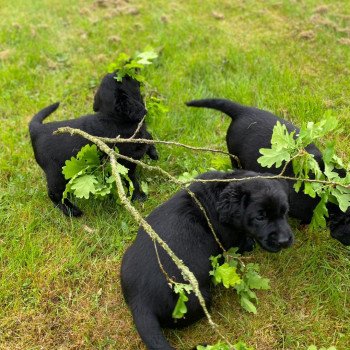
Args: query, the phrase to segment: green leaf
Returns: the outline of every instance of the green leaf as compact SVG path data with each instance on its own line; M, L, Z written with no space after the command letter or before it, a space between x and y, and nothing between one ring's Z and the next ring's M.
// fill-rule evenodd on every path
M332 188L331 190L331 194L336 198L340 209L342 210L340 211L346 212L350 205L350 190L343 187L337 186L336 188Z
M224 253L224 256L227 263L232 267L236 267L237 268L239 262L238 258L242 255L238 253L237 252L239 248L237 247L232 247Z
M70 160L66 160L65 164L66 165L62 167L62 172L64 176L67 180L72 178L79 173L88 169L88 167L85 162L84 160L80 160L72 156Z
M179 296L179 297L172 314L172 317L176 319L181 319L187 312L187 308L186 303L188 300L188 298L183 290L182 290L178 292Z
M328 202L328 197L329 197L327 193L323 193L319 202L314 210L312 219L310 224L312 228L316 229L320 227L321 228L325 228L326 226L326 221L325 217L328 217L328 210L326 206L327 200Z
M308 179L310 174L310 173L315 174L316 179L321 179L323 175L319 165L316 160L315 160L313 155L305 152L303 152L300 156L294 159L293 160L292 165L293 163L293 171L295 175L295 177Z
M262 290L266 290L270 289L269 283L269 279L268 278L264 278L259 275L258 272L259 269L257 264L247 264L246 268L246 272L244 276L244 280L246 284L249 288Z
M240 277L237 273L237 271L236 267L234 267L230 266L227 262L222 265L216 268L216 269L213 274L213 280L215 284L222 283L225 287L226 288L232 287L241 282L241 278Z
M128 170L129 172L128 168L127 168L119 163L117 163L116 168L117 172L122 175L128 175Z
M330 163L325 163L325 168L324 173L325 175L329 181L336 181L340 180L339 175L339 174L334 171L334 166L329 164Z
M90 145L88 144L83 147L74 158L72 156L70 160L66 160L65 165L62 169L62 172L65 178L66 179L70 179L83 170L92 167L96 167L100 165L100 154L97 149L96 145Z
M289 152L285 150L281 150L261 148L259 151L263 155L257 159L258 163L262 165L260 166L271 168L274 164L277 168L281 167L282 163L282 162L290 160L290 156Z
M274 127L273 132L271 139L271 144L273 148L282 150L283 149L284 149L290 152L294 150L296 146L296 142L294 138L295 132L294 130L290 133L289 133L285 124L283 124L278 121Z
M94 195L97 196L103 197L110 194L112 190L112 184L107 184L103 185L99 183L95 186L95 190Z
M143 181L141 181L141 189L147 196L149 193L149 187L147 182Z
M78 177L86 173L87 168L85 168L83 169L72 177L68 182L66 185L65 191L63 192L62 201L63 204L64 200L64 199L68 197L68 193L72 193L74 192L71 187L74 182Z
M298 182L297 180L293 186L294 190L297 192L299 192L300 189L303 183L303 182L298 180Z
M100 153L98 150L96 145L91 145L87 144L77 153L76 157L71 157L71 160L66 160L65 165L62 169L62 172L65 178L66 179L70 179L79 173L83 170L87 170L90 167L98 167L100 164Z
M175 293L179 293L183 291L185 291L188 295L192 290L193 292L193 287L189 284L179 283L175 283L174 286L174 291Z
M95 144L89 145L91 144L88 144L81 148L82 149L78 152L77 157L79 159L84 159L87 164L90 165L95 166L100 164L100 158L101 152L100 152Z
M318 140L319 138L324 136L335 129L338 125L338 119L334 116L331 115L331 111L327 111L324 116L322 120L316 123L312 122L308 122L306 127L301 127L299 135L298 140L304 148L313 142Z
M309 195L310 197L314 198L316 197L316 193L313 188L313 184L309 182L305 182L304 185L304 193Z
M264 167L268 167L269 168L274 165L279 169L284 161L287 162L291 159L291 155L296 148L296 143L294 137L295 131L288 133L286 126L278 121L274 127L273 132L271 139L271 149L263 148L259 150L262 155L257 161Z
M188 300L186 293L189 294L193 289L193 288L190 284L178 283L174 283L174 292L179 295L179 297L176 304L172 314L172 317L176 319L181 319L187 312L187 308L186 303Z
M147 52L143 52L137 55L137 62L143 65L147 65L152 64L152 60L158 57L158 54L154 51L145 51Z
M326 143L326 148L324 152L323 153L323 159L325 163L329 163L331 162L333 157L335 154L335 141L330 141Z
M79 198L84 198L88 199L90 195L90 193L95 193L95 184L98 183L95 176L93 175L87 175L85 174L74 179L70 186L73 191L74 195Z
M243 308L247 311L251 313L257 314L257 310L255 306L246 296L242 296L240 299L240 303Z

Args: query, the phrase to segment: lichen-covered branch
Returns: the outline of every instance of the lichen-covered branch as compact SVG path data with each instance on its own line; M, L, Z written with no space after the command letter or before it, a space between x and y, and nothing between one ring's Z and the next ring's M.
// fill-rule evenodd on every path
M179 185L186 185L195 182L205 183L208 182L231 182L235 181L237 182L258 179L258 178L265 179L282 179L290 181L298 181L314 183L318 183L330 186L339 186L350 190L350 185L345 185L341 183L332 181L313 179L298 178L290 176L286 176L282 175L285 171L284 167L279 175L259 175L251 177L228 179L193 179L186 181L180 181L173 177L172 180ZM93 136L94 140L98 140L105 144L108 143L140 143L153 144L158 143L182 147L198 151L204 151L224 154L234 158L239 162L239 159L235 156L223 151L208 148L196 147L191 146L175 142L169 141L139 139L109 138L97 137ZM159 167L152 167L140 161L118 154L118 157L122 158L139 165L142 167L162 172L166 176L171 175ZM54 134L66 133L75 134L85 137L80 132L81 130L68 127L63 127L54 132ZM85 133L85 135L92 136L86 133Z
M234 159L235 159L239 166L240 167L241 167L240 162L238 157L234 155L224 151L210 148L190 146L188 145L173 141L155 140L144 139L128 138L121 138L119 137L113 138L95 137L102 141L109 144L122 143L133 143L156 144L162 144L170 146L174 146L181 147L189 149L196 151L202 151L222 154L228 156L229 156ZM63 128L58 129L62 131Z
M198 282L195 276L183 262L171 249L165 241L159 236L131 203L125 192L119 172L117 170L116 152L101 140L81 130L64 127L59 129L56 133L69 133L72 135L79 135L92 142L103 152L110 158L112 173L115 179L118 195L122 203L138 224L140 224L152 240L156 241L167 253L177 266L181 272L185 280L186 280L190 283L197 298L211 327L232 347L232 346L227 339L219 330L217 325L213 320L207 308L202 294L200 291Z

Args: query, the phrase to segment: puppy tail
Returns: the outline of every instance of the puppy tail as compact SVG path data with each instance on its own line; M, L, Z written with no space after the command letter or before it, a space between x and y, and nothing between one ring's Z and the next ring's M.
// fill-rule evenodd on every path
M132 310L134 320L137 330L146 346L150 350L160 350L158 349L167 350L175 350L167 341L161 329L159 321L156 315L152 312L146 309L142 306Z
M59 102L57 102L43 109L36 114L32 119L29 125L30 130L35 126L40 124L40 126L45 118L46 118L52 113L59 107Z
M219 110L220 111L226 114L232 118L233 119L237 117L241 114L243 113L246 108L246 107L232 101L225 99L217 99L213 98L215 99L208 99L194 100L187 102L186 103L187 106L194 107L202 107Z

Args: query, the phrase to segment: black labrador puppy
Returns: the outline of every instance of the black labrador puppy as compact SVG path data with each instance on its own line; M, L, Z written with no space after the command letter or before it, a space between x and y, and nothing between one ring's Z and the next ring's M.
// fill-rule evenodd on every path
M187 102L187 106L212 108L223 112L232 118L226 137L228 151L238 157L244 169L261 172L267 171L267 169L261 166L256 160L261 156L258 149L271 147L271 138L274 127L278 121L286 126L289 132L295 131L298 135L299 129L291 123L267 111L261 110L256 108L244 106L226 99L204 99ZM290 206L289 215L300 220L304 223L310 223L314 209L319 202L319 198L312 198L301 191L298 194L293 188L293 183L290 181ZM345 245L350 245L350 210L344 213L335 205L330 203L327 205L329 212L329 223L331 236ZM306 149L309 153L313 154L321 169L324 169L324 164L320 150L314 144L310 144ZM295 176L291 164L286 169L285 175L290 176ZM272 167L268 171L276 174L280 173L281 168ZM341 169L337 172L343 177L346 175L345 170ZM233 167L237 165L233 159L231 159Z
M59 103L48 106L34 116L29 125L30 136L36 160L45 173L48 187L48 194L53 203L62 210L65 215L79 216L83 214L80 209L74 205L66 198L62 204L62 196L67 182L62 173L62 168L67 160L76 155L82 147L90 142L79 136L71 136L67 134L53 135L54 131L60 127L67 126L80 129L94 136L113 138L119 135L123 138L131 137L137 129L139 123L147 112L140 91L140 86L137 81L127 76L120 82L114 79L115 73L105 75L94 97L93 109L97 113L80 117L80 118L43 124L43 120L58 108ZM153 160L158 158L157 151L153 145L129 143L116 144L121 154L139 160L147 153ZM134 186L133 199L144 199L145 195L141 190L135 174L136 165L126 161L119 161L129 169L129 176ZM145 121L135 137L140 138L152 139L151 134L147 131Z
M193 183L189 187L200 201L205 209L217 235L225 249L235 246L240 247L240 251L244 250L248 239L255 239L263 249L272 252L277 252L293 243L293 234L287 221L288 203L288 184L283 180L250 179L238 182L221 182ZM168 343L161 331L161 327L181 327L191 324L203 316L201 306L192 292L187 303L188 311L185 318L175 321L171 316L178 297L169 286L157 260L154 244L145 231L140 227L135 241L128 249L123 258L121 268L121 279L123 294L131 310L138 332L149 350L167 350L174 349ZM202 212L185 190L181 190L151 213L146 220L175 253L185 263L198 279L199 287L208 306L211 300L210 284L211 280L209 273L212 267L208 257L219 255L221 251L210 230ZM157 245L160 261L168 275L177 282L185 282L179 270L163 249ZM200 176L201 179L236 179L257 176L257 173L241 170L225 173L216 171L206 173Z

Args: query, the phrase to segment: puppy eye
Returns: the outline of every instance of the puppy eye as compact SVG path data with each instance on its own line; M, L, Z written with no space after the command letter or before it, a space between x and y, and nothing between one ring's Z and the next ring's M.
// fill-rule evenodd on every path
M258 221L262 221L265 220L265 215L263 214L261 214L257 216L254 218Z

